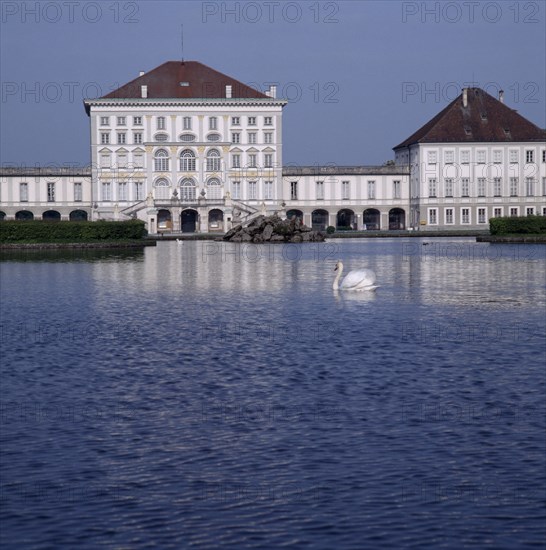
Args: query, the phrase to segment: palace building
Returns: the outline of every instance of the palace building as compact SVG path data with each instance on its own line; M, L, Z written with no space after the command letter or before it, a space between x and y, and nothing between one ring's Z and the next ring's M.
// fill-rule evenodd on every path
M477 88L464 89L460 96L406 140L394 148L395 159L383 166L282 166L282 113L287 101L276 97L274 85L265 94L196 61L169 61L129 82L104 97L83 101L91 129L91 162L89 167L0 167L0 219L89 220L143 219L150 234L165 232L223 232L262 213L301 217L304 223L320 230L330 226L346 229L392 230L487 229L490 217L539 214L546 215L546 133L504 104L502 94L498 99Z

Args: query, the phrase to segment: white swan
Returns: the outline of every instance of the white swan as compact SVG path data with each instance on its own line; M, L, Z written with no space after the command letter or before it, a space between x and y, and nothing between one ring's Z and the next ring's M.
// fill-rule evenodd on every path
M183 240L176 238L176 241L178 245L182 245L183 244Z
M333 286L333 290L358 290L356 291L366 290L371 291L379 287L375 285L376 277L374 271L367 269L350 271L339 285L339 281L342 275L343 269L343 263L339 260L336 264L335 268L338 272L334 281Z

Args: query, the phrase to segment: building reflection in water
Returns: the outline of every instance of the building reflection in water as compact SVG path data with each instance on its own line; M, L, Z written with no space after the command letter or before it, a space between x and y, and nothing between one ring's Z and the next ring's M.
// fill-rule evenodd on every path
M154 294L177 296L231 295L251 299L259 295L273 299L275 294L314 293L319 301L331 296L335 262L340 258L344 260L346 272L364 267L372 269L377 273L379 287L376 292L342 293L334 294L340 302L373 302L378 299L394 302L432 305L516 305L523 301L537 305L545 301L543 278L545 263L544 248L536 245L534 253L510 246L477 243L469 239L454 240L437 239L424 247L420 239L345 239L321 244L261 245L204 241L164 242L145 250L144 261L97 262L93 266L94 279L98 288L109 294L113 282L123 293Z

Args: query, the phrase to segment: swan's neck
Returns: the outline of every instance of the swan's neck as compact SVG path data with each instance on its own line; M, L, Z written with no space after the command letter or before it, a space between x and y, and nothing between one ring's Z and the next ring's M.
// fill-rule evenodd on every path
M333 288L334 290L338 290L339 288L339 281L341 277L343 269L343 268L342 264L338 269L338 271L333 284Z

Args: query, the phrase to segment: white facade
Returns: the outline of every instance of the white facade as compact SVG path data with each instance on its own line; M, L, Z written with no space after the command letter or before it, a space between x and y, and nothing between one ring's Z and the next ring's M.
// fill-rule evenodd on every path
M488 229L490 217L546 215L546 147L542 142L509 143L470 143L417 144L396 151L395 161L397 165L406 166L410 158L410 190L411 202L409 224L422 229L446 229L455 228Z
M304 223L316 229L324 229L328 227L376 230L401 230L407 227L406 217L409 210L409 176L407 166L389 166L313 167L285 168L283 172L283 182L284 210L289 217L295 215L302 218Z
M35 168L9 167L0 169L0 219L13 220L17 219L76 220L91 219L91 170L84 168Z
M93 195L96 206L93 210L93 219L113 219L118 214L124 217L134 216L147 221L151 234L159 229L208 231L212 230L223 231L230 227L235 209L244 217L263 209L271 212L277 209L282 196L282 108L287 101L274 99L227 99L204 100L119 100L105 99L86 101L90 113ZM190 214L184 228L183 210Z

